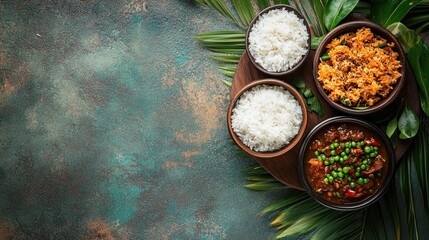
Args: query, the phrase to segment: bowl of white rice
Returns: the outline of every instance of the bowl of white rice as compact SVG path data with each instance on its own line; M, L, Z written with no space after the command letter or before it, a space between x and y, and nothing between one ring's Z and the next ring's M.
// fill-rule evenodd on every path
M283 76L294 72L303 64L309 53L311 44L310 33L310 29L308 24L304 17L294 8L288 5L282 4L277 4L262 10L252 21L247 31L246 38L246 51L253 65L262 72L274 76Z
M297 145L304 134L307 124L307 111L304 99L296 89L289 84L279 80L273 79L263 79L261 80L253 81L238 92L229 105L227 116L228 129L232 138L238 146L246 152L253 156L263 158L271 158L279 156L287 152Z

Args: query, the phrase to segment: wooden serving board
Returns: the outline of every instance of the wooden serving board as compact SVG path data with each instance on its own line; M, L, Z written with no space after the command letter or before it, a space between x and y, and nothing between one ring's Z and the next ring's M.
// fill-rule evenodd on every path
M333 109L319 94L313 79L313 59L316 52L311 51L304 64L294 75L283 77L277 77L277 79L290 83L295 77L299 77L305 80L306 87L312 90L313 94L317 97L324 111L324 115L320 117L313 112L308 112L308 124L302 140L290 151L278 157L272 158L256 158L256 161L278 180L283 183L292 187L303 190L298 171L298 154L303 140L311 129L320 122L331 117L341 115L345 115ZM272 77L261 72L255 67L254 67L245 51L242 55L237 67L235 75L232 84L231 95L231 99L245 86L252 81ZM419 114L421 112L418 94L418 88L412 72L410 66L406 66L406 82L401 94L404 100L404 104ZM413 139L400 140L395 150L396 161L399 161L412 143ZM396 112L396 108L390 110Z

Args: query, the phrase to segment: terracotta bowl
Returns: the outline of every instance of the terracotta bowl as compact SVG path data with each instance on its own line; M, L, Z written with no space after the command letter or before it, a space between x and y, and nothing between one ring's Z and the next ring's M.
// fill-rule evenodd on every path
M396 113L391 108L400 101L396 101L402 90L405 83L405 70L406 64L405 55L398 40L386 29L374 23L367 21L353 21L340 25L327 34L318 47L315 54L313 65L313 75L315 83L319 92L326 102L332 106L335 109L347 114L361 116L375 116L379 118L385 117L391 113ZM388 96L382 99L372 106L365 109L355 108L349 107L340 103L334 102L329 98L318 79L318 68L321 61L321 57L326 51L326 46L334 39L345 33L355 32L362 27L370 28L373 33L387 40L387 42L393 42L396 46L392 49L398 53L398 59L402 66L399 70L401 74L401 76L388 95Z
M294 8L288 5L284 4L271 5L273 6L268 7L257 14L250 24L247 31L245 41L246 39L246 51L253 65L260 71L268 75L276 77L277 76L284 76L292 73L299 69L305 61L309 53L311 45L310 29L308 24L304 17ZM268 13L270 11L277 9L285 9L289 12L293 12L298 18L302 20L307 30L309 37L307 42L308 48L306 53L301 59L298 63L288 70L280 72L269 71L256 62L254 58L249 50L249 35L255 23L260 19L261 15ZM286 28L289 26L281 26Z
M395 156L393 148L387 136L376 126L371 123L357 118L340 116L327 119L314 127L305 138L300 148L298 166L300 177L302 184L311 197L324 206L337 210L356 210L366 207L375 202L385 193L394 174L395 164ZM329 140L329 135L328 131L331 127L335 128L350 129L358 129L364 132L365 139L357 141L353 148L350 143L355 141L349 139L341 141L337 138L331 142L324 143L325 136ZM350 190L356 194L360 192L359 188L370 188L370 186L379 186L371 191L367 190L367 193L360 196L346 193ZM366 153L365 147L377 146L376 154L370 158L366 156L373 153ZM328 148L319 152L311 148L317 144L316 139L323 143L317 146L322 150L326 146L331 146ZM354 155L359 147L364 152L358 156ZM376 171L377 167L377 161L381 162L383 166ZM315 159L323 164L313 166ZM342 144L337 147L331 148L335 142ZM332 177L332 182L321 182ZM365 170L361 169L362 165L367 161ZM331 160L336 156L340 156L339 159ZM341 184L339 188L336 188L336 183ZM330 198L328 194L330 190L332 194ZM358 145L364 142L362 148ZM330 151L336 151L333 156ZM340 194L340 196L335 196L335 192ZM346 160L342 159L347 154ZM343 136L346 134L340 134L337 136ZM338 200L343 197L346 200ZM349 153L346 152L349 146ZM334 186L332 189L328 185ZM378 154L383 157L379 158ZM364 183L361 181L369 181ZM337 190L344 188L344 190Z
M307 126L308 118L307 111L304 99L298 91L291 85L282 81L275 79L263 79L261 80L253 81L240 90L237 94L232 100L229 106L227 113L227 123L229 132L232 138L237 145L243 150L249 154L255 157L264 158L271 158L279 156L287 152L296 146L303 136ZM290 142L290 143L279 149L275 151L265 152L261 152L255 151L250 148L243 143L238 136L234 131L232 127L232 119L231 121L232 112L238 100L239 100L243 93L259 85L280 86L291 93L298 102L301 107L302 111L302 123L300 128L297 134Z

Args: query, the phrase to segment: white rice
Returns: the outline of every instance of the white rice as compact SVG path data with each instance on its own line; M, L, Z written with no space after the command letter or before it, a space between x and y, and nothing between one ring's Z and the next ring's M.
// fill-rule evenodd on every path
M290 142L297 134L302 123L303 116L302 109L299 103L291 93L280 86L258 85L243 93L237 102L232 111L231 119L232 123L232 128L242 142L251 149L255 151L262 152L275 151L290 143Z
M284 9L275 9L261 15L257 22L253 26L249 34L249 51L257 63L261 65L266 70L272 72L279 72L288 70L295 66L305 55L309 48L308 43L309 34L303 20L299 18L296 14L283 8Z

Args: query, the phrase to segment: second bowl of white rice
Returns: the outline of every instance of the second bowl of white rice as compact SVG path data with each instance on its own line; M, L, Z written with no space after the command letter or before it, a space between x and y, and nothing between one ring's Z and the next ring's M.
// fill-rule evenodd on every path
M274 79L262 79L264 80L253 81L241 90L232 100L228 110L227 118L230 135L241 149L254 156L264 158L270 158L282 155L291 149L301 140L307 125L307 111L304 99L294 87L282 81Z
M249 26L246 36L246 51L252 63L256 68L265 73L274 76L282 76L294 72L303 64L309 53L311 44L310 35L310 29L308 24L302 15L294 8L288 5L282 4L278 4L269 7L261 11L253 20Z

